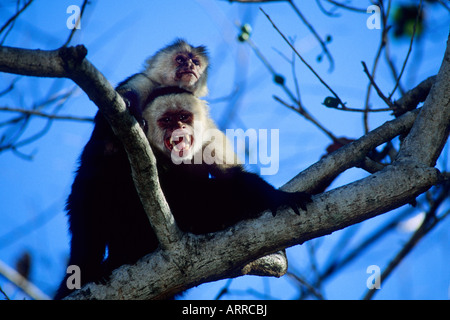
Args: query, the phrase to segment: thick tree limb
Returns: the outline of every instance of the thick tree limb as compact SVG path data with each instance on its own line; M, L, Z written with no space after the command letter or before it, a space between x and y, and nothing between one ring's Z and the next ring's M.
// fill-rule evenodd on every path
M303 190L307 190L312 193L321 188L322 181L326 181L350 168L357 166L360 162L364 160L368 152L380 145L388 141L401 134L407 133L412 126L420 110L414 110L407 113L397 119L392 120L375 129L359 139L351 143L344 146L333 153L328 155L299 174L286 184L283 189L287 191Z
M420 113L411 131L406 138L400 151L398 157L400 161L415 161L428 166L434 166L438 157L448 138L450 129L450 37L449 37L443 63L442 64L435 81Z

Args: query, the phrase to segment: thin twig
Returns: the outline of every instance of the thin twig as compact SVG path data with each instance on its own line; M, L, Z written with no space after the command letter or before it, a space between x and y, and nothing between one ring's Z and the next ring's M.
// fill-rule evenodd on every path
M360 13L366 13L366 9L362 9L354 7L352 7L348 5L340 3L336 1L330 0L325 0L328 2L338 7L340 7L350 11L352 11Z
M316 298L320 300L324 300L325 299L321 292L318 291L315 286L314 286L310 284L303 278L297 274L292 272L288 272L287 275L295 280L306 288L307 288L308 292L315 296Z
M344 104L335 91L321 78L318 74L306 61L298 52L288 39L286 37L275 24L267 13L261 8L260 9L280 35L291 48L300 59L308 68L318 79L334 96L338 101L338 103L342 105L345 108Z
M389 94L389 99L391 99L396 90L399 85L400 80L403 74L411 52L412 51L412 47L416 31L416 27L418 23L419 18L422 12L422 0L420 0L418 11L413 28L413 30L408 50L406 57L402 66L402 68L398 77L395 85L390 95Z
M387 64L391 71L394 81L397 81L398 75L398 73L394 64L390 56L390 44L391 43L387 42L385 44L385 51L384 49L385 55L385 59ZM400 82L398 88L400 90L400 94L403 96L405 93L405 89L401 86Z
M394 110L395 108L394 104L393 103L390 99L386 97L378 86L373 78L370 74L368 69L364 61L360 62L362 63L364 70L364 74L365 72L368 77L370 82L377 92L377 93L382 100L389 106L389 110Z
M81 8L80 13L75 24L77 26L81 23L81 19L83 15L85 8L88 2L88 0L84 0L84 1ZM75 26L71 31L68 38L64 44L61 46L66 47L67 47L72 39L77 29Z
M288 0L289 3L295 12L317 40L322 48L323 51L327 57L330 63L329 72L332 72L334 68L334 61L330 53L327 48L326 44L321 38L314 28L305 17L294 3L292 0Z
M269 62L250 38L245 41L250 45L254 52L261 61L266 67L272 75L275 80L275 77L283 77L279 74L275 70ZM282 87L282 88L292 101L293 101L300 107L298 108L302 108L301 102L297 99L289 89L284 82L281 83L279 82L276 83Z
M382 28L380 44L376 53L371 73L373 79L375 79L375 75L377 68L379 59L382 51L387 41L387 35L390 28L387 25L387 16L389 16L391 1L389 0L388 5L386 12L384 10L384 6L382 1L380 0L378 3L381 8L380 13L381 11L382 23ZM366 111L363 116L364 132L366 133L370 131L368 120L368 116L370 108L369 102L371 93L372 83L373 82L369 81L366 94L365 103L365 109Z
M41 112L41 111L25 109L21 108L1 107L0 106L0 111L14 112L41 117L56 120L68 120L89 122L93 122L94 118L90 117L80 117L67 115L63 115L49 114Z
M448 210L443 214L439 217L436 217L437 210L442 202L446 200L448 197L449 188L447 183L444 187L440 194L427 213L424 220L421 225L414 233L408 241L388 265L381 275L381 283L385 280L412 250L424 236L430 232L438 223L442 221L450 214L450 210ZM365 300L370 300L377 292L377 290L369 289L363 298Z
M29 1L9 19L6 22L0 29L0 34L7 28L9 24L11 24L26 8L34 1L32 0Z
M274 99L285 106L294 111L300 114L315 125L322 131L333 141L338 141L338 138L333 135L333 133L328 130L307 112L303 109L297 108L291 105L290 105L278 97L277 96L273 96Z

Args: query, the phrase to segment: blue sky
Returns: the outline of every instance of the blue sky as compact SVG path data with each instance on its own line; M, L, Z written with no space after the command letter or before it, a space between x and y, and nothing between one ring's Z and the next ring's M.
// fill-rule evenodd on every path
M283 32L294 40L295 45L303 56L350 107L362 108L368 82L360 61L365 61L370 69L380 40L379 31L366 29L366 21L370 14L356 14L339 10L340 18L326 17L318 8L315 2L296 1L299 7L323 38L330 33L333 39L328 47L334 57L335 67L331 74L326 58L318 64L316 58L322 52L318 43L286 3L255 5L230 4L226 1L204 0L156 0L149 2L129 0L94 2L87 7L84 19L71 44L84 44L88 49L88 58L114 85L140 70L146 57L180 36L195 45L205 44L209 49L211 60L209 84L212 117L221 124L230 107L237 107L237 117L225 124L227 128L280 129L280 169L277 175L264 178L278 187L319 159L331 141L313 125L275 101L273 95L286 98L285 93L273 83L271 76L247 44L238 43L236 22L250 23L253 29L252 40L280 74L284 75L290 89L294 88L291 66L283 56L292 59L291 51L259 9L263 8ZM22 153L34 155L32 161L22 159L10 152L0 153L0 259L11 266L23 250L29 250L33 257L32 281L50 296L62 277L68 252L68 238L64 206L72 181L78 157L92 130L92 125L88 123L61 121L53 123L48 133L38 141L21 149ZM445 299L449 297L450 272L449 221L445 221L425 238L382 287L376 298L393 299ZM18 20L4 45L36 49L56 49L64 43L68 36L66 7L82 1L35 1ZM326 284L326 297L333 299L359 299L365 291L368 265L375 264L383 268L411 234L399 230L391 234ZM303 102L311 113L329 130L339 136L356 138L364 134L361 115L327 109L321 103L329 93L303 64L296 60L296 72ZM420 42L420 49L412 51L412 59L421 59L413 77L407 68L405 87L411 88L430 75L436 74L442 60L450 18L445 9L431 12L434 19L427 37ZM0 105L28 108L34 104L47 99L50 93L75 87L70 80L22 78L13 93L0 99ZM233 281L231 287L241 293L230 298L254 298L246 293L249 288L283 299L294 299L298 290L288 278L272 279L244 277ZM310 272L308 251L314 244L319 265L327 260L345 230L313 241L310 245L297 246L288 250L290 267L301 272ZM93 117L97 109L79 89L59 113ZM391 217L393 213L378 217L352 228L355 233L354 244ZM189 291L186 298L213 298L224 284L223 281L204 285ZM385 64L381 64L375 81L387 92L393 87L392 78ZM408 40L392 41L393 59L400 66L408 48ZM360 170L352 169L340 177L332 186L338 186L365 176ZM10 2L0 5L0 25L14 12L15 6ZM391 118L387 113L370 115L370 125L372 129ZM26 136L39 131L48 122L35 118L29 127ZM5 88L16 75L0 74L0 89ZM231 104L220 99L238 91ZM385 107L373 92L372 105ZM449 165L447 145L446 158L440 159L439 166ZM0 114L0 120L8 119L12 115ZM7 285L0 277L0 285L6 289Z

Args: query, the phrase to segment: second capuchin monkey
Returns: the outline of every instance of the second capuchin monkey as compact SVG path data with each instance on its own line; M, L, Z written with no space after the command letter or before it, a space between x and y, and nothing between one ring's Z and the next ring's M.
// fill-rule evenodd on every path
M174 42L160 50L151 57L147 59L145 67L143 71L132 76L120 83L116 89L124 99L130 111L144 128L145 124L142 118L142 111L147 102L148 98L155 88L173 86L183 88L198 97L202 97L208 94L207 81L207 75L209 63L206 47L202 46L195 47L180 39L174 40Z

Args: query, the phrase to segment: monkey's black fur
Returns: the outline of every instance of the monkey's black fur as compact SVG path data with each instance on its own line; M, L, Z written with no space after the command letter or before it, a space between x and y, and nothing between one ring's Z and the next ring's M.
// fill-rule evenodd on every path
M133 264L141 257L155 250L158 245L157 240L142 206L132 179L131 170L125 150L100 112L96 115L93 133L82 153L79 166L66 207L72 239L69 265L77 265L81 269L81 285L107 278L114 269L124 264ZM274 188L257 175L243 170L240 165L224 170L219 170L215 165L173 164L168 157L154 150L157 162L160 184L178 225L182 231L200 234L221 230L247 218L256 217L265 209L271 209L274 215L279 205L291 205L298 214L297 205L304 209L310 198L306 193L287 193ZM66 286L67 275L62 282L54 299L61 299L72 292Z
M91 137L81 155L79 168L72 186L72 191L68 198L66 208L69 221L69 229L72 236L69 265L76 265L80 267L81 273L81 284L99 280L109 275L111 271L123 264L133 264L142 256L156 249L157 241L138 197L131 175L131 170L126 153L121 143L115 135L104 117L99 111L95 118L95 126ZM61 299L71 292L66 285L66 275L54 299ZM105 258L107 248L107 257Z

